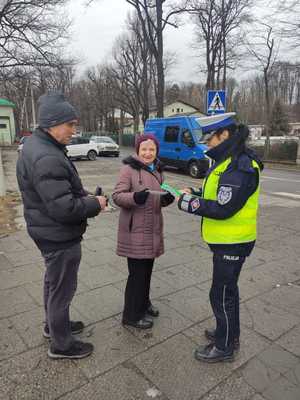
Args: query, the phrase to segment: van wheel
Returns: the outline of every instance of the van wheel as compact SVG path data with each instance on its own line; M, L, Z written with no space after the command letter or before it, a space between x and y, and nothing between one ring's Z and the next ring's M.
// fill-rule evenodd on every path
M188 171L190 176L194 178L200 178L201 176L201 172L197 163L198 162L192 162L189 164Z
M92 150L90 150L87 155L88 160L93 161L95 161L97 157L97 155L96 151Z

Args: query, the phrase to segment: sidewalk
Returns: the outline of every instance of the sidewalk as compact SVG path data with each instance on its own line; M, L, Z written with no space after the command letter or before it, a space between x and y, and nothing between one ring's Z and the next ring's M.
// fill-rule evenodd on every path
M211 254L199 238L200 220L181 212L173 205L165 211L165 235L166 253L156 261L152 285L152 301L162 312L151 331L145 332L123 328L120 323L127 269L125 260L115 255L118 212L103 214L91 221L83 245L83 259L80 269L78 289L72 305L72 319L83 319L88 326L81 338L95 344L95 352L91 357L78 361L54 361L47 358L46 352L48 343L42 336L43 307L42 296L43 263L39 253L23 228L0 239L0 400L42 400L51 399L74 400L143 400L155 398L161 400L300 400L300 201L262 195L258 241L254 252L245 265L240 277L241 315L242 328L241 349L233 363L206 365L194 360L193 351L197 344L206 343L203 334L204 328L214 326L208 298L211 275ZM100 183L110 194L115 183L121 160L102 158L94 162L78 161L77 166L86 187L90 190ZM5 166L9 188L14 192L17 188L14 173L16 154L11 151L5 153ZM168 173L168 183L178 185L186 184L189 177ZM17 221L22 225L22 217Z

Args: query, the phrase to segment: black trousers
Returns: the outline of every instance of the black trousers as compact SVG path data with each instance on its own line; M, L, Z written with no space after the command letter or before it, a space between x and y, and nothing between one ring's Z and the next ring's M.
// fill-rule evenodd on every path
M210 301L216 320L216 348L223 350L233 348L233 343L235 338L239 338L240 334L240 321L239 298L239 294L238 281L241 269L245 261L245 257L219 254L214 253L213 260L213 276L212 285L210 291Z
M51 341L55 349L60 350L67 350L74 341L71 330L70 321L69 308L77 287L77 278L79 266L81 259L81 244L78 243L69 248L48 252L42 251L42 255L45 261L46 269L44 277L44 304L46 319L46 324L49 328Z
M154 259L139 259L127 258L129 275L128 278L125 291L125 301L123 315L123 319L131 322L137 321L144 317L147 309L151 303L149 298L151 278L153 269Z

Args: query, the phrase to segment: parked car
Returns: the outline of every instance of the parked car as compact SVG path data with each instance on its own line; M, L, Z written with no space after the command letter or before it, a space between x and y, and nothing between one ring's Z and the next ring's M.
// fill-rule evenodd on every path
M90 142L88 138L78 137L74 136L73 138L72 136L70 143L66 146L68 151L68 156L71 158L87 158L87 159L92 161L96 160L98 154L98 150L97 146L94 142Z
M29 136L24 136L20 138L19 143L17 148L17 152L20 153L22 151L23 145Z
M119 147L117 143L112 139L110 137L104 136L92 136L90 139L90 143L94 143L97 145L98 153L99 156L104 155L112 155L116 157L120 156L119 155Z

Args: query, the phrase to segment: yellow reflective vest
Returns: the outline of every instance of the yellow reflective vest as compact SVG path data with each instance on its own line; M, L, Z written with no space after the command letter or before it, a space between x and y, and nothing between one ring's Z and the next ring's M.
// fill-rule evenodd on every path
M250 196L241 210L231 217L223 220L219 220L205 217L202 218L202 236L204 241L210 244L230 244L245 243L253 241L256 239L257 214L260 185L258 184L256 191ZM217 201L217 197L220 177L225 171L231 162L231 158L228 158L214 169L203 182L202 195L204 199ZM252 166L260 172L260 168L256 161L252 160Z

